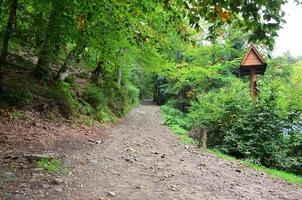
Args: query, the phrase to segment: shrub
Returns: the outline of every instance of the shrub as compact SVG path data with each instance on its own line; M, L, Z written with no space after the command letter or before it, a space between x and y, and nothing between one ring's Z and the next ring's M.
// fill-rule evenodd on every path
M176 133L179 137L180 141L181 141L184 143L190 143L197 144L197 141L188 136L187 132L190 128L191 122L187 121L189 120L183 113L176 109L172 107L165 105L164 105L160 107L162 108L161 109L165 123L171 129L173 133ZM169 101L168 104L170 104Z
M291 171L297 174L298 174L302 175L302 134L299 132L293 132L295 133L291 133L288 138L288 153L287 153L290 164L289 166L290 170L288 171Z
M296 138L292 139L290 134L293 129L293 124L298 121L301 121L299 112L296 114L287 113L285 116L283 109L278 106L278 96L274 89L266 88L259 97L259 101L253 101L250 96L248 91L241 82L236 82L228 87L219 89L200 96L197 101L193 102L190 110L188 116L192 120L195 127L207 126L209 130L208 139L208 146L211 148L216 148L235 157L248 159L266 166L290 171L298 174L302 172L296 169L300 168L301 155L293 154L301 149L302 142Z
M0 98L3 104L8 104L6 105L22 107L29 105L32 101L33 97L32 98L32 94L27 91L23 89L14 89L12 88L8 90L1 94L0 93Z
M71 87L75 87L76 85L76 78L74 76L70 75L69 75L63 80L71 86Z
M90 84L87 88L85 92L83 94L83 99L87 102L92 106L92 108L96 109L100 107L107 107L107 103L108 101L106 97L103 93L100 87L99 87L94 84Z
M108 122L112 123L116 122L116 118L112 112L107 109L101 109L96 112L96 117L98 120L99 121L104 123L108 123Z
M127 97L128 105L131 107L137 105L139 103L139 99L140 93L139 89L134 86L135 85L128 84L121 89L125 89L127 92Z
M53 103L58 106L59 111L64 117L69 118L76 113L76 112L79 108L79 104L78 103L75 99L70 89L70 85L69 84L64 82L65 81L58 81L53 84L48 92L48 96L51 98L51 102L49 103Z
M111 101L109 102L109 106L111 110L117 117L121 117L125 115L131 108L139 103L139 91L135 86L131 85L125 85L120 88L116 87L111 91L110 92L110 97Z
M178 110L170 106L167 105L161 106L161 109L164 114L164 116L165 124L175 128L171 128L177 133L184 133L189 130L191 129L192 123L189 118L187 118L185 114ZM169 105L169 102L168 103ZM177 130L179 131L176 131Z

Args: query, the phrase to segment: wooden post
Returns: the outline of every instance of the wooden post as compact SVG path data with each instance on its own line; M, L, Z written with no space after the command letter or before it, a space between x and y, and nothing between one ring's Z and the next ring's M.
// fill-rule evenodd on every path
M257 95L257 82L255 70L251 70L250 75L250 79L251 93L252 97L256 97Z
M199 143L198 147L207 148L207 135L208 129L205 127L204 126L201 130L200 134Z
M240 65L240 75L248 75L250 76L250 80L251 96L255 99L253 100L257 100L258 93L257 89L257 85L256 74L260 74L264 75L267 65L262 57L255 47L252 44Z

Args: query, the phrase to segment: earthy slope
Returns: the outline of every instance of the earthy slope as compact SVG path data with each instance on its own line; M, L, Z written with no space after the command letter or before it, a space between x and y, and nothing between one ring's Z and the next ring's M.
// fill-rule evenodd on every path
M71 145L62 144L57 146L71 168L67 176L63 178L63 182L56 185L49 183L26 183L22 188L18 182L15 188L18 192L6 193L4 199L83 199L117 199L121 200L158 199L168 200L177 199L185 200L216 199L302 199L302 186L271 178L262 173L245 167L234 161L226 161L199 151L196 147L181 144L175 136L163 125L158 106L150 105L142 105L134 110L123 120L115 126L104 130L99 129L100 139L105 133L109 137L100 144L92 143L87 140L81 140L73 141Z

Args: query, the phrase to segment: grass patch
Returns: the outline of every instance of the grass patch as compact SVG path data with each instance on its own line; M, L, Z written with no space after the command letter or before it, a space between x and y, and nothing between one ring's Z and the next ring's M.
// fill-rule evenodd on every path
M41 168L50 173L58 173L58 172L63 170L63 165L62 161L56 160L58 159L48 158L45 158L41 159L37 161L36 162L36 166L39 168Z
M190 144L197 145L198 143L199 142L193 139L194 138L189 137L186 130L175 124L171 125L164 124L167 125L172 132L177 135L181 143L186 144Z
M218 157L225 160L236 160L238 161L245 166L246 166L258 171L262 171L274 178L282 179L283 180L294 183L301 184L302 184L302 177L294 174L279 170L265 167L261 165L256 164L248 160L239 160L234 157L227 155L223 153L218 150L210 150L208 149L205 151Z
M279 178L287 181L295 183L302 184L302 177L300 176L282 171L274 169L267 168L263 168L264 171L268 174L273 177Z
M218 157L225 160L239 160L234 157L227 155L216 149L206 149L205 151L208 153L213 154Z
M22 118L23 116L23 115L20 111L14 110L11 112L10 113L10 118L14 120L17 120Z

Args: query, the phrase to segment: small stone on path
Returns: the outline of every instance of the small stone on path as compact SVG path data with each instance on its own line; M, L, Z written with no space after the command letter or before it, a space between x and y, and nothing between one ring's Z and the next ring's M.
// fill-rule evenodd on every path
M89 159L89 161L88 159L89 163L94 164L96 164L98 161L94 159Z
M59 185L63 184L64 182L62 178L55 178L53 181L54 184Z
M53 189L53 190L57 192L63 192L63 188L59 186L58 186Z
M114 197L115 195L115 193L111 191L109 191L108 194L108 196Z
M35 168L31 170L34 172L41 172L45 170L42 168Z

